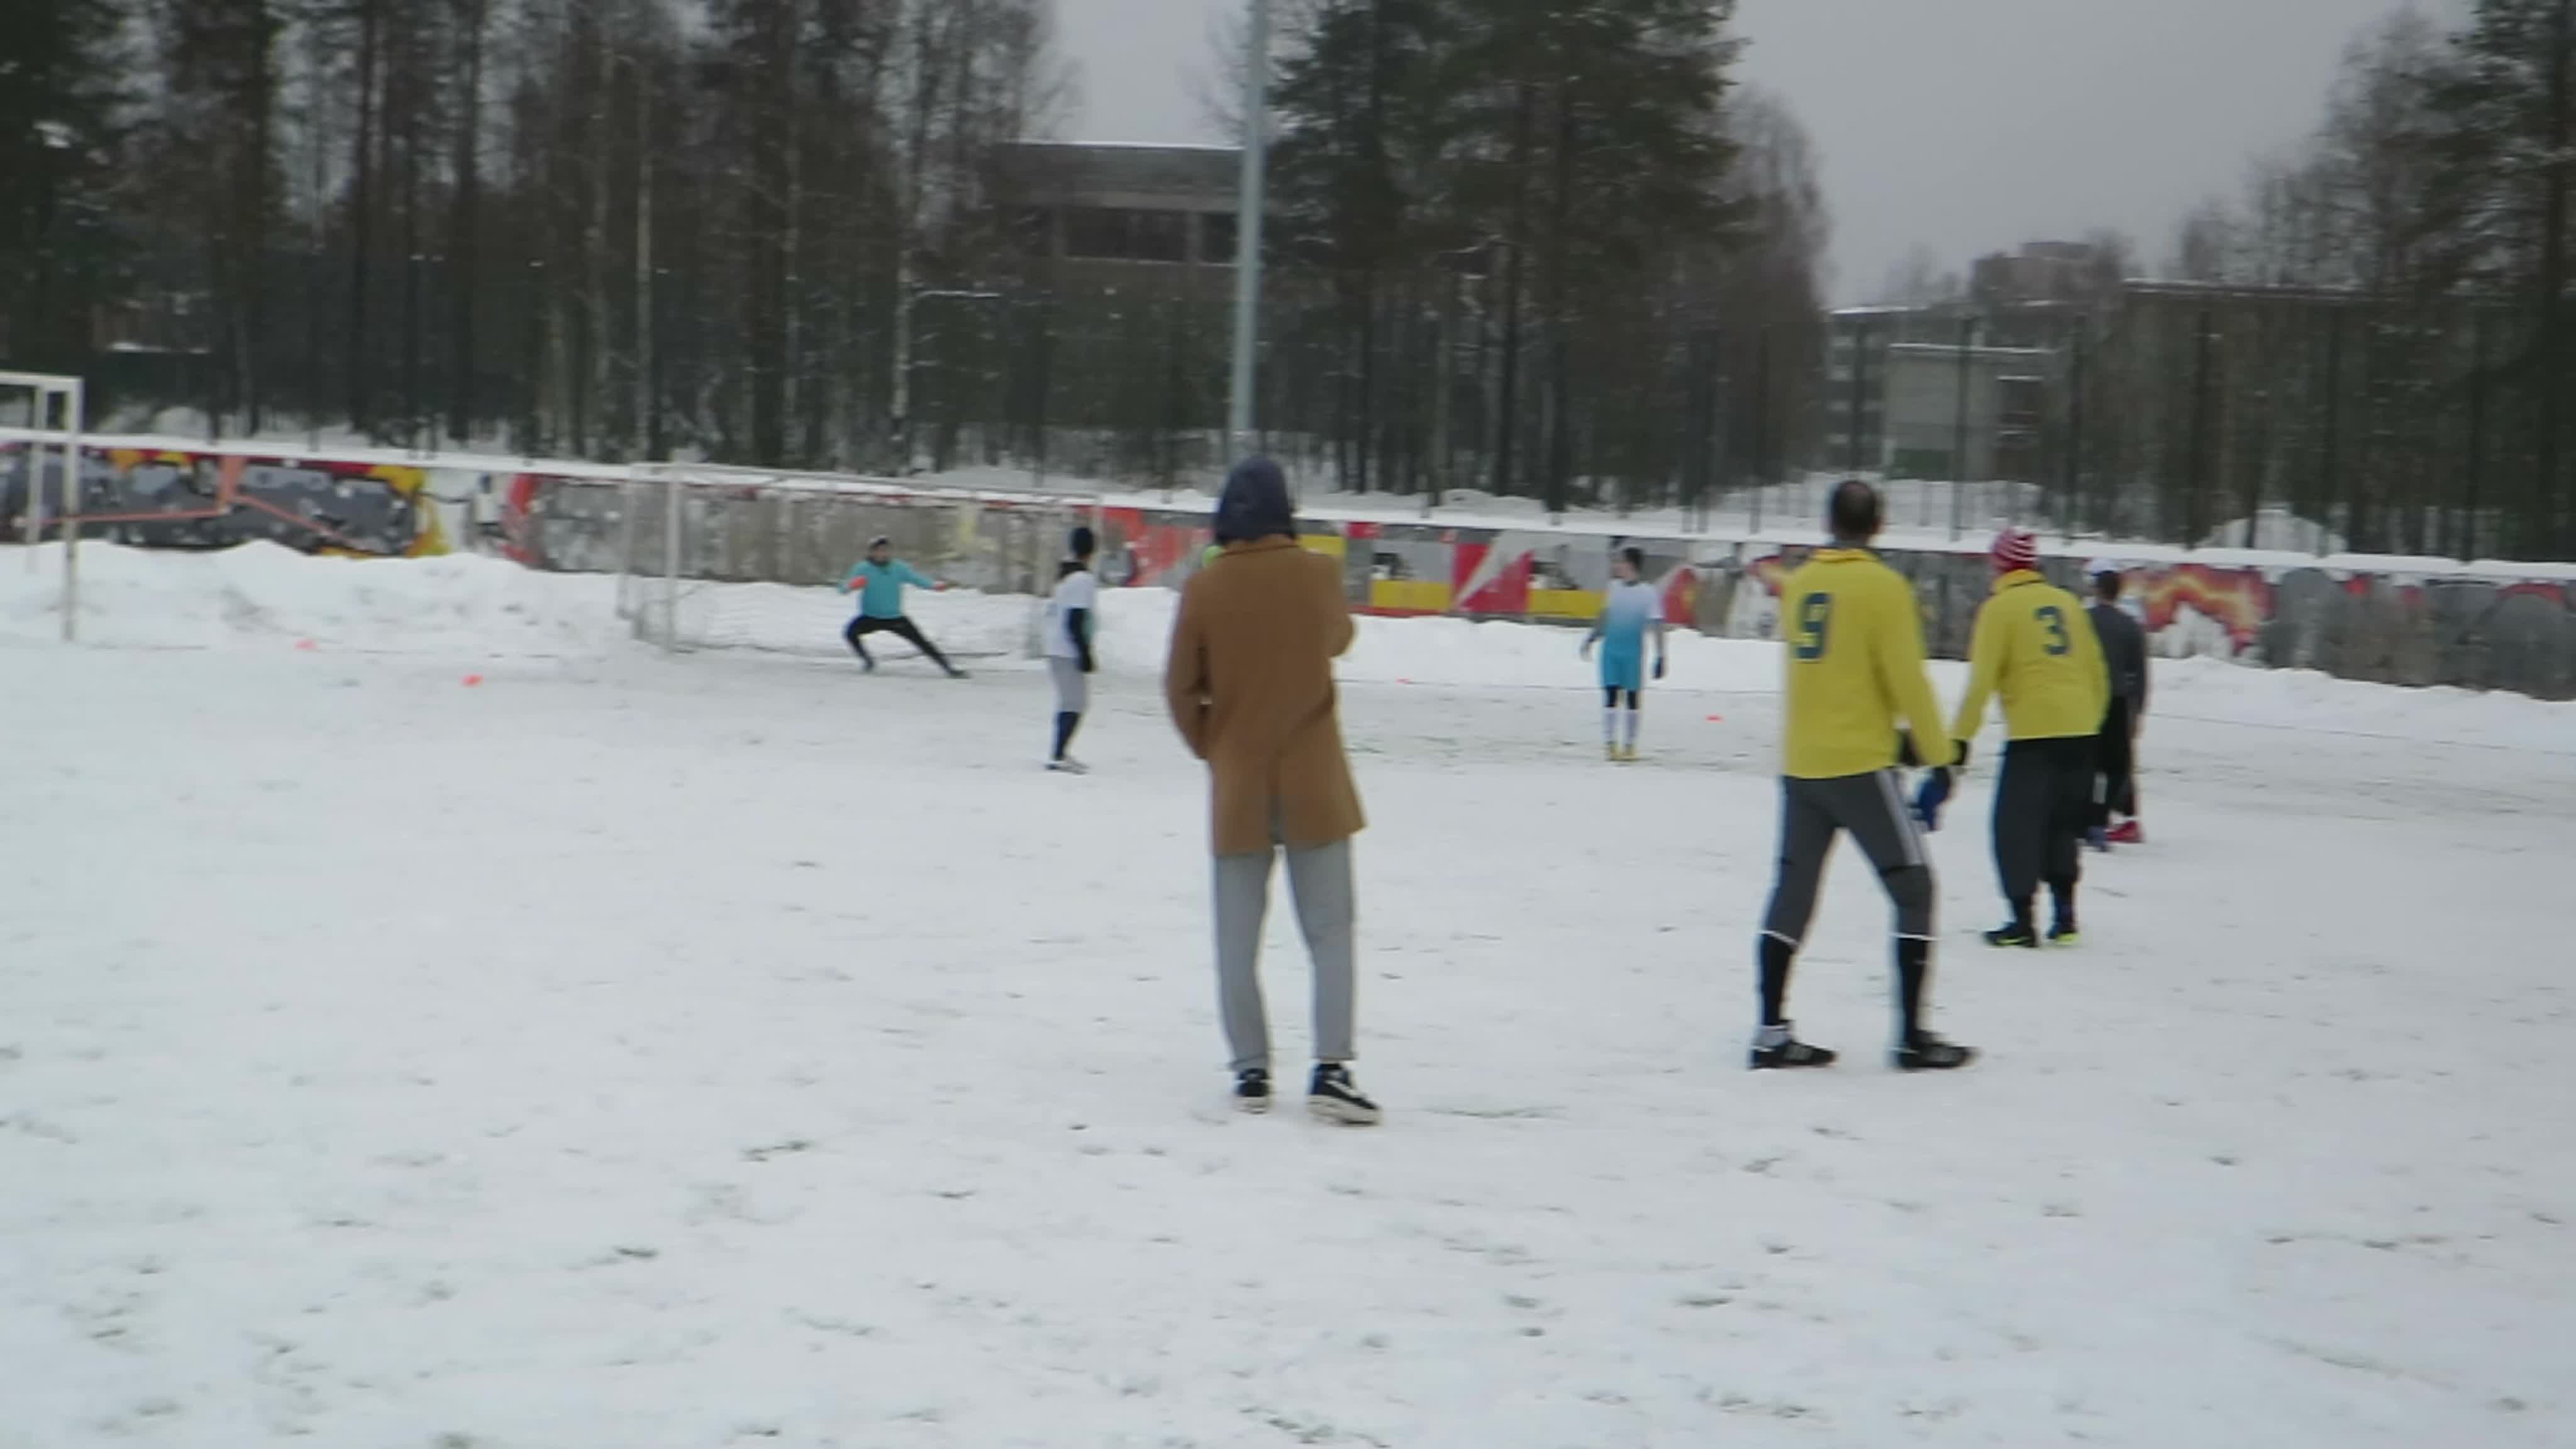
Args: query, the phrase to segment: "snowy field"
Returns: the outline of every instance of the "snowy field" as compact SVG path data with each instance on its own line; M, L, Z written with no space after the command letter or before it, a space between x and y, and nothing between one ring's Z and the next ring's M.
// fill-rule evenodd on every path
M1570 632L1365 621L1344 711L1373 828L1361 841L1363 1081L1391 1114L1374 1132L1225 1113L1207 936L1200 777L1162 719L1153 677L1168 601L1114 593L1088 779L1043 775L1044 679L1014 655L1025 604L950 596L924 602L933 634L990 656L960 685L904 661L866 678L824 650L660 658L620 637L606 580L546 578L477 559L358 565L249 550L212 559L88 550L93 645L64 650L18 555L0 555L0 901L0 1444L635 1449L723 1446L1751 1445L2538 1446L2576 1443L2576 1157L2567 1134L2576 1091L2576 708L2187 664L2165 668L2145 747L2148 847L2092 860L2084 948L2000 955L1973 940L1997 911L1980 835L1990 764L1935 842L1944 906L1937 1024L1992 1055L1953 1078L1885 1071L1884 907L1851 851L1838 861L1797 993L1804 1034L1851 1054L1829 1074L1747 1074L1752 937L1773 850L1776 661L1767 646L1690 640L1648 712L1646 764L1607 767ZM1282 908L1268 958L1285 1067L1302 1060L1304 968Z

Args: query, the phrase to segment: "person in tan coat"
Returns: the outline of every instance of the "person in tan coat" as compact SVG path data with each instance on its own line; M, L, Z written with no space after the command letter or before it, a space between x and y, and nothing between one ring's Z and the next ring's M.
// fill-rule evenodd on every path
M1352 643L1353 626L1337 562L1299 547L1287 484L1275 462L1258 457L1235 466L1220 498L1214 529L1223 554L1193 576L1182 594L1165 679L1168 707L1184 742L1209 768L1219 1002L1236 1077L1235 1100L1244 1111L1265 1112L1271 1101L1270 1042L1256 962L1275 857L1284 851L1299 921L1313 965L1315 1066L1310 1082L1309 1109L1328 1120L1365 1125L1379 1121L1379 1108L1357 1090L1347 1066L1354 1056L1354 906L1350 840L1365 824L1340 733L1333 662Z

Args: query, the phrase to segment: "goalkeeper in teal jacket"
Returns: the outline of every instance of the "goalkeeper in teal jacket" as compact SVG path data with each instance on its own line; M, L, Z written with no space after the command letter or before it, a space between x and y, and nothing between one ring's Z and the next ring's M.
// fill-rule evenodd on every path
M844 630L844 638L868 671L874 671L875 663L863 641L868 634L887 631L909 642L951 678L965 677L905 614L902 604L906 586L944 592L949 586L922 575L905 562L892 558L890 539L880 536L871 541L865 559L854 567L841 585L842 592L859 594L859 611Z

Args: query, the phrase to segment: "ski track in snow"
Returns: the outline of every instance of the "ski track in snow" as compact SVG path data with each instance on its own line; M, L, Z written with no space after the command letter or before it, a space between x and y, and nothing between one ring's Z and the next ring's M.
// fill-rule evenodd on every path
M1571 634L1365 625L1359 673L1447 665L1567 689L1354 682L1344 716L1373 827L1361 840L1363 1082L1391 1113L1375 1132L1226 1113L1207 944L1201 779L1160 716L1153 627L1120 624L1076 779L1043 775L1044 677L1013 659L952 685L904 662L865 679L827 655L651 657L534 591L515 614L558 655L476 653L491 617L296 647L297 597L266 597L258 626L189 618L71 651L16 611L0 629L0 734L11 760L0 882L0 1446L331 1444L456 1449L997 1445L2566 1445L2576 1434L2563 1357L2576 1317L2576 1162L2567 1152L2576 755L2529 727L2549 706L2174 670L2173 717L2151 719L2142 757L2149 847L2089 859L2084 948L1995 954L1972 938L1996 911L1983 843L1993 737L1934 845L1943 903L1937 1022L1992 1055L1954 1078L1886 1072L1885 908L1853 851L1841 851L1796 988L1803 1033L1849 1054L1831 1073L1746 1074L1753 937L1774 850L1776 707L1731 645L1689 655L1721 689L1651 693L1643 765L1607 767ZM1283 899L1266 957L1283 1070L1303 1061L1305 972ZM110 565L101 609L133 609L193 561ZM2457 711L2512 711L2531 747L2440 742ZM2316 689L2339 701L2327 734L2282 727Z

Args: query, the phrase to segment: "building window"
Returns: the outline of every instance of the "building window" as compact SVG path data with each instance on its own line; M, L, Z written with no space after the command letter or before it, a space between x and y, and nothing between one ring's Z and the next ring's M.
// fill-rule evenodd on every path
M1188 217L1187 213L1108 208L1069 208L1064 215L1066 256L1081 259L1179 263L1188 260Z
M1052 252L1053 217L1048 209L1041 207L1024 207L1013 212L1009 224L1011 239L1021 254L1029 256L1046 256Z
M1205 213L1200 216L1201 238L1200 261L1219 264L1234 263L1239 245L1239 233L1236 214L1231 213Z

